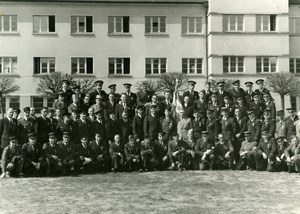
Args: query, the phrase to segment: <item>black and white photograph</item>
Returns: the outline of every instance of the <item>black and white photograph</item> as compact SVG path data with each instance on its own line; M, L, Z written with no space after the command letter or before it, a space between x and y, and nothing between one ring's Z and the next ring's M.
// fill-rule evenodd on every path
M218 214L245 213L300 214L300 0L0 0L0 214L151 214Z

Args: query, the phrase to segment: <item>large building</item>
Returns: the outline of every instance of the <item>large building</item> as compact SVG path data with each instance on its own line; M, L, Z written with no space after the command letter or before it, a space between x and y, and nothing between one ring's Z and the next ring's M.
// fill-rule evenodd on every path
M290 72L300 73L300 18L299 1L277 0L169 0L63 0L33 1L35 0L11 1L0 1L0 76L7 76L14 77L21 90L4 98L5 109L9 107L32 106L38 107L45 106L51 106L53 100L35 93L40 76L56 71L60 71L71 75L75 78L82 78L103 79L105 90L110 83L117 83L119 92L123 91L122 83L127 82L133 83L148 78L158 78L161 74L169 72L182 72L187 74L188 78L198 81L197 89L202 88L206 78L230 78L241 79L242 83L246 81L265 77L274 72ZM292 106L299 108L299 98L292 98ZM286 97L287 107L291 98ZM277 104L279 99L274 95Z

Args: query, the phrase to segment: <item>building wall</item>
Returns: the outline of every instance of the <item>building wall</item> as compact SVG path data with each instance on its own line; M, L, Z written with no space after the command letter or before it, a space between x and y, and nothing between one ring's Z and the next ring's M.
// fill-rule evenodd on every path
M178 5L174 4L160 5L116 4L62 4L40 3L1 3L0 14L18 15L18 35L0 35L0 56L18 56L18 61L19 73L16 79L21 88L21 90L15 94L20 94L25 99L21 99L22 104L28 104L27 100L28 96L34 94L39 78L33 75L33 57L56 57L56 71L60 71L66 73L71 74L71 57L94 57L94 74L91 78L104 80L104 84L103 88L106 89L109 84L114 83L120 85L126 81L133 83L145 79L145 57L167 57L167 72L182 72L182 58L203 58L203 70L206 66L205 57L206 50L205 31L205 19L203 19L203 34L196 36L182 36L181 29L181 17L186 16L200 16L205 18L205 10L203 5ZM86 15L93 16L93 27L94 31L93 35L70 35L70 15ZM49 35L33 35L33 15L55 15L56 23L56 33ZM108 57L130 57L131 62L130 69L130 76L123 77L108 77ZM126 36L108 36L108 16L130 16L130 35ZM163 36L145 36L145 16L166 16L167 28L167 35ZM123 87L119 87L118 91L123 91Z

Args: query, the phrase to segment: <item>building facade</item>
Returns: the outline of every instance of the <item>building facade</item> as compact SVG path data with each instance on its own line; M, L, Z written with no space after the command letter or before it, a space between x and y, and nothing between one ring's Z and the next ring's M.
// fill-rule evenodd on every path
M40 76L56 71L70 74L75 78L82 78L103 79L105 91L110 83L116 83L118 93L123 91L122 83L129 82L133 84L146 78L158 78L161 74L169 72L182 72L187 74L188 78L197 81L197 89L202 88L206 78L230 78L239 79L243 82L263 78L274 72L289 72L300 73L300 36L300 9L297 1L279 0L263 0L248 1L240 0L156 0L108 1L98 0L90 1L66 0L58 2L54 1L25 1L10 1L0 2L0 76L7 76L14 77L21 90L4 98L5 109L9 107L34 106L38 108L52 105L53 99L39 96L36 91ZM292 98L294 107L300 107L298 98ZM278 108L280 103L278 98L274 95ZM286 97L286 103L290 102L290 98Z

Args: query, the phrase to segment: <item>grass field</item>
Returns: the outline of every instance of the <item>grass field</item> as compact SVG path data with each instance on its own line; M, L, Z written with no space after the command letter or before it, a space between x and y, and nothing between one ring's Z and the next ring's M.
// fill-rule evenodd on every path
M186 213L267 213L300 213L300 176L296 174L241 171L198 171L168 172L128 173L86 175L75 177L6 179L0 180L0 213L72 213L171 213L179 214Z

